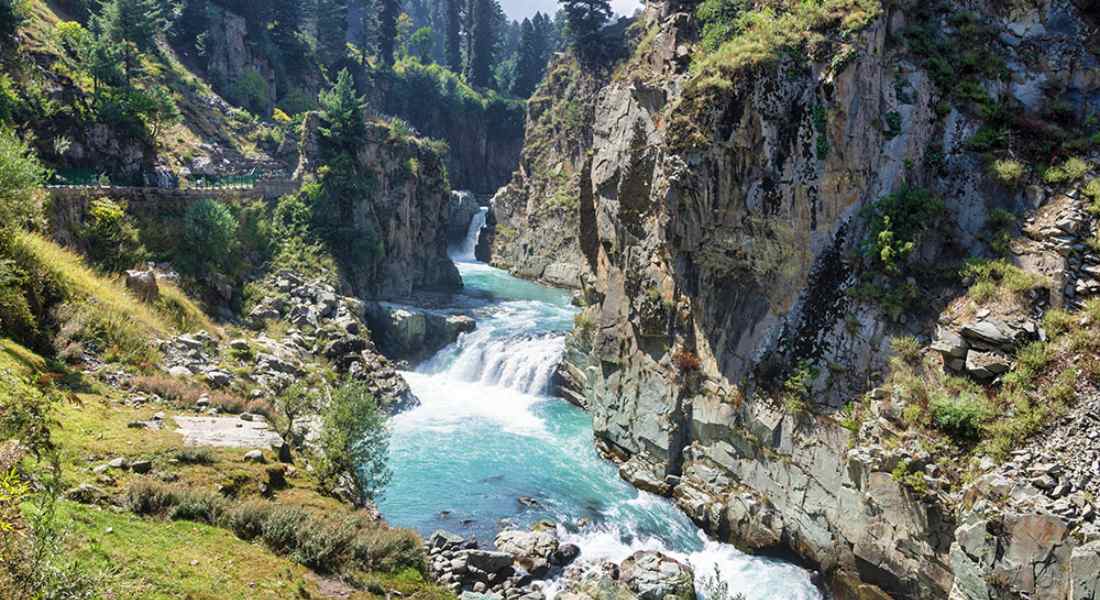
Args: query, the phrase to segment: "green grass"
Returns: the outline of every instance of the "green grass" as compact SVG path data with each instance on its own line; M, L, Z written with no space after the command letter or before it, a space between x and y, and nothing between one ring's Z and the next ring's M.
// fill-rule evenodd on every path
M1014 187L1022 180L1026 172L1026 166L1021 162L1011 159L999 159L990 162L990 170L993 177L1000 183L1008 187Z
M149 335L169 335L174 329L169 320L138 300L117 280L104 277L87 266L79 255L67 250L38 234L23 232L16 237L15 244L18 250L24 251L59 281L73 297L93 301L105 317L110 317L129 322Z
M1065 161L1062 165L1052 166L1046 169L1043 173L1043 180L1049 184L1057 184L1068 183L1076 181L1083 177L1089 171L1091 167L1086 161L1076 157L1071 157Z
M712 86L725 87L730 84L725 75L748 67L776 61L786 52L796 52L804 46L822 42L828 37L826 32L832 28L842 36L847 36L867 26L882 12L880 0L823 0L819 2L805 2L794 0L781 0L766 7L741 13L732 28L736 33L711 53L702 48L693 65L693 70L698 76L697 82L704 87Z
M260 546L239 540L230 531L192 522L147 520L133 515L63 502L59 511L59 523L70 531L68 547L73 556L93 570L106 575L106 586L119 598L163 599L186 598L195 600L308 597L300 593L319 594L318 586L304 567L266 551ZM368 597L362 594L353 597Z

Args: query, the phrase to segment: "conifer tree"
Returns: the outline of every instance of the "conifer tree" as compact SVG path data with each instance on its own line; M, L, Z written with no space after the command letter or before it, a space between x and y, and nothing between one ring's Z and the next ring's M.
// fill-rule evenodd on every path
M398 32L398 21L401 14L400 0L378 0L379 28L379 52L380 58L384 64L390 65L394 64Z
M471 0L469 4L470 8L470 13L468 17L469 29L467 34L468 40L468 51L466 75L468 83L474 87L487 88L492 84L492 68L494 60L496 41L495 29L496 13L497 6L495 0Z
M447 11L446 34L445 39L447 64L452 72L461 73L463 64L461 39L462 31L462 18L460 0L445 0Z
M568 25L568 35L580 59L585 62L592 62L598 59L601 52L601 39L600 32L612 15L612 11L608 0L559 0Z
M542 75L540 50L538 46L537 34L531 19L524 19L521 25L521 35L518 52L515 84L512 90L513 95L524 98L529 97L537 85Z

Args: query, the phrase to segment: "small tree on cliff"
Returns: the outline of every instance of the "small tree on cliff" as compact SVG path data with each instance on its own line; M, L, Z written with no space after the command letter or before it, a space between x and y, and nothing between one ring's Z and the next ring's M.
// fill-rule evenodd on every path
M326 125L320 131L327 141L338 146L342 150L349 150L354 148L365 134L364 110L366 105L364 99L356 94L355 86L350 73L347 69L342 69L337 76L337 80L333 87L318 94L322 117Z
M333 391L322 416L322 426L317 445L322 453L317 470L321 483L332 491L342 487L342 480L349 478L354 487L353 500L358 503L373 500L381 496L392 475L388 465L389 432L386 427L386 416L380 409L365 382L349 381Z
M600 32L612 15L612 11L608 0L559 0L566 18L568 26L568 34L579 58L585 62L594 62L600 55L602 42Z

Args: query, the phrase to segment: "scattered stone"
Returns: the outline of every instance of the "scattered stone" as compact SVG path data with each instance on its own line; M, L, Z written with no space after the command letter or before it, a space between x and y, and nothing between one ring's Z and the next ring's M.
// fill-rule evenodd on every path
M131 463L129 468L135 473L140 474L144 474L149 473L152 469L153 463L148 460L139 460Z
M262 463L267 462L265 458L262 451L258 449L247 452L243 457L246 462L251 462Z

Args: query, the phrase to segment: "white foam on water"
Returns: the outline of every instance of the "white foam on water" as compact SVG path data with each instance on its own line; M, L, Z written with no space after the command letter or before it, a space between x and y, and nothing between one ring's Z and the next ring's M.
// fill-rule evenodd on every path
M421 406L398 415L390 420L395 432L432 430L443 433L457 430L472 419L495 423L510 433L533 436L543 436L547 435L544 421L531 409L533 405L545 399L536 396L518 393L513 389L460 381L414 372L400 372L421 402Z
M697 595L700 600L706 600L706 593L716 577L725 583L730 596L743 595L746 600L821 600L822 595L812 582L808 572L795 565L742 553L733 546L707 539L702 532L697 532L703 548L693 552L680 552L669 549L663 541L655 537L637 535L628 521L590 527L576 533L569 533L563 528L558 528L562 542L576 544L582 550L577 562L584 567L596 568L603 561L620 563L639 551L658 551L691 566L694 572ZM544 590L550 600L562 589L559 581L550 583Z

